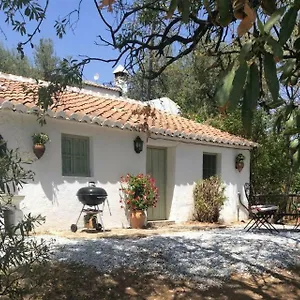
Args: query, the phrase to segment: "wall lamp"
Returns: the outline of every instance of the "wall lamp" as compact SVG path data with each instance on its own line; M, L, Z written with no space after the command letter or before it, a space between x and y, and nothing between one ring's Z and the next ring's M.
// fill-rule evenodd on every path
M143 144L144 144L143 140L138 136L137 136L134 141L134 149L136 153L138 153L142 152L143 148Z

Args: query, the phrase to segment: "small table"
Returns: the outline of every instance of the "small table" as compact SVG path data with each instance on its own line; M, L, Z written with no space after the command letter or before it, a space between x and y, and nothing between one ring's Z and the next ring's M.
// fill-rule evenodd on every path
M291 198L292 200L291 205L294 206L294 211L296 212L288 212L286 211L286 207L284 207L284 210L280 210L278 206L277 205L277 209L276 213L273 214L275 220L275 224L281 219L286 216L291 216L296 217L296 223L293 229L297 229L300 225L300 209L299 202L298 205L295 201L295 197L298 203L300 198L300 194L257 194L253 197L259 202L265 202L263 201L269 198L273 200L277 198L277 200L281 198L282 199L286 199Z

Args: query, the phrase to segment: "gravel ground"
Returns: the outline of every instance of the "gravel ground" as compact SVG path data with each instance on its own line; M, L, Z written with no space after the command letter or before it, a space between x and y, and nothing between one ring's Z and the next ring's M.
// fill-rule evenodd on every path
M52 247L53 253L53 259L66 262L76 262L94 266L100 271L107 273L119 268L133 268L176 278L187 278L197 281L201 286L206 287L213 285L219 285L225 279L233 273L267 272L279 268L287 268L300 264L300 232L285 231L278 234L272 234L263 231L247 233L239 228L229 228L204 231L175 233L136 239L123 239L109 238L84 240L68 239L60 237L56 238ZM42 236L47 240L54 239L49 236Z

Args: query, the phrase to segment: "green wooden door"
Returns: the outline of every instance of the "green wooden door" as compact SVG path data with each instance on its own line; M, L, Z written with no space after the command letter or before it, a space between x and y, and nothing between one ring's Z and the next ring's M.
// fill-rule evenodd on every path
M166 150L157 148L147 148L147 161L146 168L147 174L150 174L154 178L156 182L156 186L158 187L159 191L159 199L156 208L148 208L148 220L162 220L166 219Z

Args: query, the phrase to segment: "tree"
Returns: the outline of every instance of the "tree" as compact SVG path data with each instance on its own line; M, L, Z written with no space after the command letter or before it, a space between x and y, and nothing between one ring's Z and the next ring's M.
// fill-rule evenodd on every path
M57 68L59 68L61 61L54 53L54 47L52 39L41 39L38 44L34 49L34 64L25 56L21 58L16 51L5 49L1 43L0 46L0 71L16 75L38 79L49 80L51 79L51 74L54 73Z
M35 68L37 69L38 77L43 79L46 80L50 80L51 78L51 74L59 67L60 59L55 55L53 41L50 39L40 39L39 43L35 48L34 56Z
M212 116L218 114L217 105L214 98L216 90L219 74L223 70L215 67L216 59L206 55L197 49L192 53L183 58L167 68L164 73L160 74L157 78L151 80L151 86L150 99L164 97L168 97L177 103L180 107L183 115L198 121L203 121ZM143 72L139 71L134 74L130 80L129 97L145 101L147 100L148 80L143 76ZM154 63L159 64L160 60Z
M195 119L202 122L209 118L218 114L217 104L215 100L215 96L219 74L222 73L221 67L215 67L216 60L214 57L210 57L204 54L201 50L196 49L193 53L176 62L166 70L167 80L168 81L166 94L181 107L183 115L189 118Z
M20 57L16 52L11 50L5 49L3 45L1 43L0 45L0 71L2 72L28 77L33 77L37 74L36 73L34 69L31 65L27 57L24 57L22 60Z
M253 128L250 139L258 143L259 147L251 151L251 181L255 191L258 193L279 193L299 192L299 171L295 166L291 157L291 150L289 141L284 132L277 132L273 130L276 123L277 115L276 113L270 114L261 109L254 113L253 122ZM245 136L244 128L240 118L240 110L232 111L225 117L221 115L207 121L207 123L222 130L236 135Z

